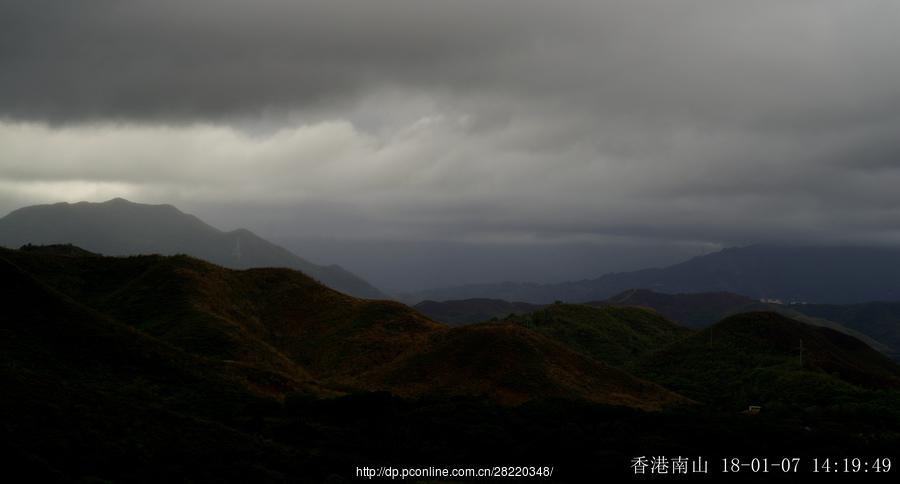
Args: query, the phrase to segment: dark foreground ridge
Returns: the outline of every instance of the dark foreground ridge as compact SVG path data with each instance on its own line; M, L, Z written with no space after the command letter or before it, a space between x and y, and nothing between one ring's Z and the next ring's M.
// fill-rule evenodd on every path
M4 472L23 472L31 481L194 482L357 482L357 466L554 466L556 483L630 475L630 459L640 455L703 455L712 461L722 455L869 456L895 457L900 426L896 365L851 337L769 314L748 314L713 326L715 347L705 347L708 334L683 329L649 311L633 308L549 307L544 316L450 329L394 302L359 300L331 290L299 272L282 269L230 270L184 256L98 257L70 248L30 248L22 251L0 250L0 273L5 297L0 318L0 426ZM797 390L773 398L768 386L753 384L760 374ZM795 338L802 338L809 354L804 363L791 362ZM763 401L760 415L742 415L736 405ZM703 366L708 361L720 361L724 375ZM576 344L583 332L593 344ZM612 351L629 341L628 352Z

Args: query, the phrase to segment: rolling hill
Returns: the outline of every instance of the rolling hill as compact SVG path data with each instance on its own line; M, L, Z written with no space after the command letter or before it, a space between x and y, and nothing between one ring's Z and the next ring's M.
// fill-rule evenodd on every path
M757 312L736 315L645 356L635 367L636 373L682 393L689 397L708 404L738 409L750 405L762 405L775 408L809 405L828 405L860 398L863 393L900 389L900 366L855 338L828 328L811 326L772 312Z
M630 289L603 301L589 302L583 305L599 308L612 306L650 309L667 319L686 327L697 329L706 327L732 315L748 312L771 311L808 324L830 328L852 336L894 359L900 358L900 303L871 303L855 305L780 304L760 301L728 292L666 294L644 289ZM437 302L426 301L414 306L421 312L436 320L452 324L467 324L527 314L545 308L556 308L560 305L534 305L526 303L510 303L502 300L473 299L467 300Z
M687 403L686 399L659 386L636 378L629 374L572 350L558 342L518 325L506 323L485 323L459 327L432 338L423 349L359 377L371 388L389 388L401 396L484 396L505 404L520 404L536 397L572 399L653 410L680 403Z
M49 287L120 324L197 357L238 366L263 377L254 387L277 399L306 387L310 393L338 393L357 390L383 390L413 395L400 380L369 378L362 375L413 360L439 363L423 357L442 347L443 342L473 330L450 333L448 328L397 302L356 299L323 286L302 273L286 269L231 270L186 256L159 256L103 257L82 253L66 247L0 251L0 258ZM575 381L581 392L569 392L571 398L652 407L675 398L652 395L643 382L618 372L609 373L621 380L632 378L634 385L615 393L607 393L600 368L593 372L583 365L602 365L588 360L573 362L569 351L523 329L499 332L490 339L498 346L539 348L535 352L519 351L492 354L496 365L474 366L463 358L441 361L438 367L416 364L420 371L446 374L444 379L431 379L442 396L451 388L460 395L482 395L473 388L491 387L496 391L489 395L504 403L517 403L550 395L563 396ZM525 381L542 381L540 388L506 388L516 382L494 373L497 365L517 369L513 373ZM450 375L468 375L473 379L452 379ZM473 346L477 338L465 337Z
M634 289L624 292L605 301L587 304L600 306L609 305L638 306L650 308L673 321L694 328L701 328L709 326L729 316L748 312L771 311L808 324L825 327L853 336L879 351L892 357L898 355L897 341L884 332L872 331L873 327L890 328L890 324L874 325L859 324L860 320L853 320L859 328L822 316L829 315L840 315L836 309L847 306L827 306L834 309L816 312L813 308L824 308L825 306L802 304L780 304L755 300L731 293L662 294L654 291ZM853 314L851 309L847 314ZM888 315L887 321L892 321Z
M795 310L810 317L825 319L839 323L848 328L864 334L889 348L887 352L895 359L900 359L900 302L872 302L848 305L818 305L810 304L796 306Z
M833 450L871 456L896 447L897 368L851 337L794 322L758 331L728 321L713 326L722 351L705 348L708 335L680 328L647 309L556 305L499 323L446 327L398 303L356 299L323 286L302 273L286 269L231 270L186 256L103 257L71 246L31 247L26 250L0 249L0 278L4 283L0 319L0 451L7 473L22 472L40 482L343 482L355 479L355 468L399 461L447 466L522 459L559 466L559 482L581 482L601 468L611 476L627 472L629 457L648 448L709 454L758 450L824 455ZM735 418L735 402L784 402L785 395L796 400L795 413L762 419ZM802 334L809 362L791 372L792 340ZM719 397L734 389L732 398L707 399L703 389ZM691 392L692 404L669 387ZM827 412L811 413L823 402L831 402ZM778 390L780 400L762 398Z
M645 354L691 334L690 330L673 323L653 311L636 307L593 307L584 305L552 304L542 309L523 315L509 317L505 320L544 335L588 356L616 367L626 367Z
M785 247L757 245L741 248L729 248L667 267L604 275L595 279L551 284L517 283L480 284L428 290L408 295L403 299L414 303L424 300L444 301L477 298L490 298L539 304L547 304L558 300L571 303L579 303L603 300L630 289L647 289L665 293L729 292L757 299L780 299L787 302L846 304L863 302L900 300L900 250L887 248L841 247Z
M314 264L264 239L245 229L223 232L170 205L146 205L117 198L101 203L62 203L24 207L14 211L0 219L0 246L16 248L26 244L73 244L89 251L105 255L124 255L157 254L165 255L186 254L229 268L279 267L296 269L339 291L358 297L387 299L383 293L355 275L336 265L323 266Z
M605 305L628 306L637 306L650 308L667 318L691 328L702 328L715 323L727 316L738 313L766 307L765 303L740 295L726 292L704 293L690 293L666 294L645 289L630 289L605 300L587 304L601 306Z
M214 359L237 362L257 368L289 374L298 378L340 376L384 362L419 343L432 332L444 327L395 302L357 299L330 289L302 273L287 269L265 269L231 270L186 256L148 256L112 257L56 255L47 251L3 250L2 257L56 290L122 323L191 353Z

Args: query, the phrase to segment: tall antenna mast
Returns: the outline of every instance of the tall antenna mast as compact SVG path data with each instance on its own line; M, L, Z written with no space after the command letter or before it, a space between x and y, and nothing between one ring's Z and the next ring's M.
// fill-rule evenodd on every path
M241 250L240 240L239 236L236 240L236 245L233 251L233 255L237 261L240 261L242 255Z

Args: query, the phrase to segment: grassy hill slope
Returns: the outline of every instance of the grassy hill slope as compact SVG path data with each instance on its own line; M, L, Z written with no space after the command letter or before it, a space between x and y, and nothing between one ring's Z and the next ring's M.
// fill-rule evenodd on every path
M388 361L419 343L430 333L444 327L395 302L356 299L325 287L302 273L286 269L255 269L235 271L185 256L83 257L61 256L21 251L1 250L0 254L59 291L113 318L189 352L217 359L240 362L271 370L285 372L303 378L311 374L318 378L351 373Z
M536 398L563 398L657 410L665 406L685 402L680 396L574 351L546 337L515 324L505 323L484 323L456 328L432 338L426 347L381 369L362 375L361 379L374 389L385 387L405 396L437 395L450 396L488 396L493 400L509 404L518 404Z
M847 334L863 341L878 351L891 355L899 352L891 345L899 343L883 332L871 331L872 335L857 328L851 328L841 322L824 317L822 315L839 315L841 311L823 311L819 313L806 310L823 306L799 304L779 304L764 302L727 292L675 294L665 294L643 289L633 289L622 293L608 300L588 305L627 305L651 308L671 320L692 328L704 328L732 315L750 312L777 312L790 318L816 326L826 327ZM862 329L870 329L869 325L861 324ZM855 306L833 306L838 308Z
M7 476L20 472L37 482L344 482L356 479L355 468L403 462L413 465L472 466L521 461L557 466L556 482L574 482L629 473L629 459L642 453L745 456L764 448L772 455L890 455L898 441L896 366L845 335L767 316L749 315L714 327L715 352L704 346L709 335L683 330L645 309L550 306L542 332L519 321L446 328L399 304L358 300L328 289L302 274L287 270L229 270L184 256L105 258L64 247L0 252L0 280L5 282L0 318L0 448ZM740 406L681 405L685 400L669 390L587 356L590 349L601 355L636 358L646 375L699 397L714 396ZM607 337L576 350L547 329L570 326ZM782 417L743 418L731 411L750 402L798 409ZM801 366L793 359L792 338L802 335L810 363ZM631 345L617 354L604 342L613 338ZM559 335L578 339L578 330Z
M848 305L798 305L795 310L810 317L827 319L864 334L888 347L887 353L896 360L900 360L900 302L872 302L867 303Z
M776 407L796 407L821 405L857 399L865 392L891 391L895 399L900 383L900 367L864 343L852 337L827 328L811 326L775 313L763 312L736 315L646 356L636 366L638 374L662 384L698 401L734 409L757 404Z
M512 322L542 334L593 358L611 365L621 367L627 365L644 354L661 347L690 334L690 330L677 325L650 310L634 307L595 307L583 305L553 304L543 309L524 315L507 318Z
M517 326L478 333L467 331L453 332L401 303L356 299L330 289L299 272L283 269L230 270L185 256L138 256L118 258L63 254L44 250L13 251L2 249L0 256L59 292L112 319L192 355L284 378L322 391L389 390L403 395L450 394L485 394L502 403L516 403L555 395L651 408L671 399L664 390L648 391L646 383L617 371L611 373L593 360L572 358L572 351ZM386 367L379 375L400 374L398 368L413 368L427 377L430 386L412 391L403 378L372 379L361 376ZM490 364L456 358L453 354L470 350L501 358ZM462 337L462 341L442 360L433 356L451 350L445 342ZM509 367L513 373L497 375L497 367ZM285 393L272 388L272 397L281 398ZM607 383L621 389L610 393ZM529 387L520 387L519 381L531 382ZM516 380L504 377L515 373ZM502 354L501 348L514 349Z

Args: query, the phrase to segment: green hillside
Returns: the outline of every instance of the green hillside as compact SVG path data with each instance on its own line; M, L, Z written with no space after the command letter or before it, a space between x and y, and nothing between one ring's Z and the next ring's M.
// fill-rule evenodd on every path
M407 396L439 395L444 396L488 396L493 400L508 404L520 404L536 397L579 400L657 410L666 406L687 402L683 398L655 384L647 382L577 352L538 333L510 323L485 323L463 326L433 337L423 349L382 368L361 376L372 388L389 388L397 394Z
M508 320L549 337L584 354L613 366L623 367L650 351L654 350L691 334L690 330L675 324L651 310L635 307L619 307L609 306L597 307L582 305L554 304L525 315L509 317Z
M448 332L448 328L397 302L355 299L325 287L302 273L285 269L230 270L185 256L98 257L47 250L10 251L0 248L0 256L48 286L115 321L195 356L239 366L249 371L290 380L294 387L255 383L278 399L304 385L321 393L350 392L363 389L391 391L401 395L485 395L500 403L517 404L531 399L555 396L658 409L662 403L679 400L667 391L617 371L609 372L601 364L578 355L574 360L571 350L518 326L496 331L469 330ZM411 391L404 379L389 377L412 365L431 385ZM460 355L478 348L499 359L483 364ZM516 378L511 380L494 373L498 367L509 367ZM462 336L463 343L448 347L446 342ZM490 348L512 348L505 354ZM528 388L518 387L520 381L530 382ZM432 357L450 348L445 357Z
M899 443L898 367L852 337L767 314L740 315L713 327L713 346L707 333L682 329L647 309L558 305L507 322L445 327L400 304L356 299L336 292L295 271L280 269L229 270L186 256L101 257L69 246L0 250L0 279L5 283L0 325L0 448L9 476L22 471L35 482L342 482L354 479L356 466L406 462L448 466L524 460L559 466L559 482L580 482L598 469L611 476L627 473L630 456L649 450L712 456L764 448L776 453L879 455ZM764 417L750 419L736 414L749 403L765 405ZM790 341L803 338L806 358L801 366Z
M860 332L886 346L886 352L896 360L900 360L900 302L872 302L863 304L841 305L818 305L814 304L791 306L797 311L809 317L827 319L841 324L853 330Z
M775 313L762 312L736 315L648 355L635 365L636 373L701 402L721 408L737 410L752 405L762 405L770 409L795 410L811 407L829 407L851 402L895 402L900 388L900 367L861 341L828 328L811 326Z
M385 362L419 343L429 332L442 330L440 326L399 303L356 299L327 288L302 273L286 269L255 269L235 271L185 256L83 257L61 256L35 252L1 250L2 256L57 290L119 321L191 353L286 373L298 378L338 376L360 371Z
M735 294L724 292L665 294L644 289L631 289L602 302L587 304L594 305L638 306L650 308L673 321L692 328L704 328L735 314L751 312L777 312L790 318L816 326L826 327L847 334L863 341L873 348L889 356L899 354L893 347L899 343L890 335L891 324L865 324L869 321L897 321L897 318L870 318L865 311L858 311L867 315L859 319L849 316L857 312L852 309L844 311L834 309L865 307L869 305L833 306L825 306L801 304L779 304L755 300ZM814 308L835 308L830 310L818 311Z

